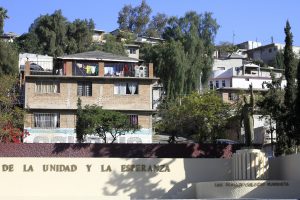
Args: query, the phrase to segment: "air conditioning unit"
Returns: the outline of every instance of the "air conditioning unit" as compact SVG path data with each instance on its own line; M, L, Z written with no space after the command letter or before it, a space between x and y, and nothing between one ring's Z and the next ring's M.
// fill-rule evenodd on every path
M147 77L147 67L145 66L139 66L139 77Z

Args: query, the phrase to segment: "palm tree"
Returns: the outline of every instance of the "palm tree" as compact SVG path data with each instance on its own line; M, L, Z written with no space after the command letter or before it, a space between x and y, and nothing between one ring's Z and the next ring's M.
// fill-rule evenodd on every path
M3 27L4 29L4 20L8 18L9 18L7 14L7 10L5 8L1 7L0 8L0 34L1 36L4 32Z

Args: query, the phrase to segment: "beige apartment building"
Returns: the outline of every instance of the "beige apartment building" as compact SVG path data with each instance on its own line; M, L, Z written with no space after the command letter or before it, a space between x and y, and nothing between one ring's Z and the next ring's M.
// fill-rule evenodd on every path
M71 143L76 142L76 135L75 131L77 103L79 97L82 101L82 105L93 104L100 106L104 109L120 111L127 114L131 123L140 125L141 129L133 134L129 133L119 137L117 142L122 143L152 143L152 115L155 111L152 101L153 85L159 79L153 76L153 64L143 65L140 60L123 56L119 56L99 51L92 51L59 57L51 75L37 72L29 71L30 63L27 63L25 69L25 99L24 106L27 111L24 128L28 130L30 135L24 139L24 142L63 143ZM86 137L86 142L102 142L101 139L95 136Z

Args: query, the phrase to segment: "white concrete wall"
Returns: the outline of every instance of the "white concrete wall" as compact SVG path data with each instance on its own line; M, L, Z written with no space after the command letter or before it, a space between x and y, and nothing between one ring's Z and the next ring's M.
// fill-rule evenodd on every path
M271 82L271 78L260 78L250 77L246 76L248 77L233 77L232 80L232 87L235 88L249 88L249 86L252 82L253 88L257 89L261 89L263 88L262 85L264 82ZM286 84L286 80L283 80L281 86L283 89Z
M26 61L29 61L36 64L40 65L44 70L51 71L53 68L53 57L45 55L34 54L28 53L22 53L24 54L19 54L19 68L21 65L25 65Z
M289 180L300 181L300 168L299 170L300 164L300 154L292 154L294 155L283 156L270 159L270 174L269 174L271 179L276 179Z
M220 59L214 59L213 70L219 70L221 68L229 69L230 68L238 67L242 66L243 62L243 60L241 59L224 59L226 60Z
M96 196L100 199L106 199L117 195L121 200L123 196L133 199L137 198L142 199L169 198L181 191L183 188L187 188L189 183L205 181L214 181L218 180L225 181L231 179L231 159L198 159L166 158L162 159L150 158L57 158L1 158L0 162L1 170L3 165L13 165L15 169L11 172L4 172L0 171L0 189L1 187L0 199L8 199L5 197L21 197L25 199L30 199L27 197L38 197L43 200L46 197L54 197L51 199L56 199L55 197L63 197L80 196L84 199L89 199L88 196ZM129 171L122 171L122 165L168 165L170 171L161 172ZM43 172L43 166L48 164L65 165L77 165L77 170L73 172ZM24 165L28 167L32 164L33 172L24 172ZM101 165L106 169L109 164L112 171L103 171ZM90 171L87 170L87 165L91 165Z

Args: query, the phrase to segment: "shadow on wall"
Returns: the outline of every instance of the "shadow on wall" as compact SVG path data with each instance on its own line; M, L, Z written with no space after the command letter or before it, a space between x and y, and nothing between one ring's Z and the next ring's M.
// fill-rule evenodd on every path
M206 153L209 151L200 151L202 145L187 145L185 151L192 157L180 159L170 158L172 159L147 159L141 158L132 160L132 165L140 165L144 164L149 165L170 165L170 172L120 172L122 173L113 172L110 177L110 180L106 182L106 186L103 190L103 194L109 196L124 194L128 195L131 199L142 198L140 199L149 198L174 198L179 196L181 192L188 188L189 183L193 183L205 181L226 180L231 180L231 159L225 159L231 157L232 151L232 145L218 149L218 158L215 157L217 151L211 149L210 153ZM150 155L159 157L166 154L165 149L157 147L148 152ZM208 159L200 159L196 157L211 157ZM190 196L190 198L195 198L195 196Z
M114 171L111 175L110 179L106 183L103 189L103 195L109 196L124 195L128 196L132 199L140 198L144 199L145 198L159 198L163 196L167 192L166 189L168 184L169 176L168 178L170 172L153 172L155 171L143 172L136 171L124 172L118 173ZM150 166L163 166L171 166L175 159L149 159L140 158L132 160L131 165L135 166L140 165L146 165L146 170ZM167 169L162 169L163 171ZM130 168L130 164L128 169Z
M175 197L182 198L189 198L194 199L195 192L189 193L191 192L185 192L190 186L191 188L192 183L204 182L213 181L227 181L232 179L232 163L231 159L221 159L215 158L203 159L199 159L186 158L184 161L184 166L185 178L181 181L175 184L162 198L171 198ZM185 193L184 196L181 196L181 192Z

